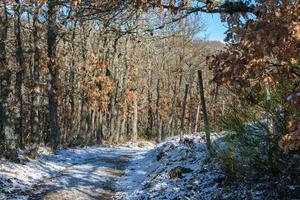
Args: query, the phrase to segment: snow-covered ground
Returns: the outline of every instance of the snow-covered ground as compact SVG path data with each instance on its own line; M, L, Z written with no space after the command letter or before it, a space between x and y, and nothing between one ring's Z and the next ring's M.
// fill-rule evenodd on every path
M114 161L119 159L123 156L129 157L133 157L143 153L152 146L148 144L138 147L135 145L130 144L119 147L107 147L103 146L93 147L89 147L81 149L74 149L62 150L56 155L51 154L46 148L40 150L38 159L34 160L27 159L24 163L19 164L6 161L0 161L0 199L28 199L28 194L32 192L33 188L40 184L43 180L51 179L56 181L51 181L57 186L58 183L63 186L64 182L61 177L65 178L65 181L71 181L76 182L76 180L83 181L87 179L91 180L92 176L91 169L97 168L95 175L102 176L95 178L95 182L100 180L108 180L112 173L107 169L111 167L115 168L118 163L113 163ZM67 176L69 174L73 174L76 173L74 177ZM106 166L111 162L113 166ZM48 188L49 183L47 183Z
M178 137L171 138L159 145L154 149L139 155L133 160L127 169L124 176L120 178L117 182L118 187L120 191L115 196L116 199L154 199L152 200L158 199L213 199L214 197L218 197L220 190L218 182L224 178L224 177L220 171L219 165L215 162L211 162L207 153L203 137L199 135L190 135L185 137L184 141L181 144Z
M56 155L50 154L44 148L37 160L29 160L20 165L6 161L1 161L0 170L0 199L42 199L38 197L51 197L46 199L107 199L130 200L160 200L164 199L168 200L185 199L196 200L227 199L281 199L288 195L294 198L284 198L299 200L300 198L295 198L300 192L298 179L287 182L289 177L279 177L261 176L235 180L232 183L224 173L218 160L208 155L205 142L204 133L184 136L183 141L179 141L179 137L170 138L155 147L147 142L141 143L132 143L117 147L100 146L77 149L62 150ZM229 132L212 133L211 137L214 147L226 148L226 142L223 135L235 133Z
M250 177L250 179L242 178L235 180L229 179L224 173L219 161L209 156L206 149L204 133L192 135L186 135L181 143L178 137L171 138L159 145L154 149L139 155L134 159L126 170L125 175L117 181L117 187L120 191L115 195L115 199L128 200L168 200L185 199L196 200L227 199L233 200L242 199L255 199L259 200L264 199L300 199L300 195L296 198L300 191L299 183L292 185L282 185L283 181L282 177L271 177L267 175ZM221 147L226 144L224 140L224 135L229 134L235 134L230 132L222 132L217 134L213 133L211 138L214 146Z

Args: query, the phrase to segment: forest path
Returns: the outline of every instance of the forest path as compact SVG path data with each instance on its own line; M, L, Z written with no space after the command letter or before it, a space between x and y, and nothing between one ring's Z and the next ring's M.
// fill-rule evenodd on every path
M54 177L44 180L37 185L33 189L29 199L58 200L78 200L111 199L116 189L114 186L115 181L123 174L123 171L131 158L138 152L136 151L125 151L121 149L108 147L103 154L91 154L82 162L71 166L61 171Z

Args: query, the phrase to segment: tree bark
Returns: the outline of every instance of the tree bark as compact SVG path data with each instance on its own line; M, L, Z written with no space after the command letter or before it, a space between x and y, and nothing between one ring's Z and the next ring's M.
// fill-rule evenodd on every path
M138 134L138 104L137 95L135 95L133 102L134 100L133 110L134 108L134 113L132 127L133 125L132 130L132 140L135 141L137 140Z
M97 130L96 135L97 144L101 144L102 143L103 135L103 114L101 111L99 114L99 126Z
M34 90L32 90L31 97L31 107L30 118L31 142L35 144L36 143L40 143L40 135L39 124L40 122L39 117L40 97L40 85L39 87L40 81L40 53L38 45L38 29L37 25L38 21L38 8L36 3L35 5L35 9L36 9L33 16L33 30L32 34L33 40L34 55L33 68L33 74Z
M6 48L6 43L8 28L8 18L6 5L5 1L1 1L0 4L0 70L1 68L0 75L0 156L6 148L6 133L5 135L6 130L10 127L10 117L8 113L9 110L8 105L8 97L10 93L11 72L7 65L8 65L7 61Z
M153 118L152 101L152 95L151 91L152 83L152 70L149 69L148 76L148 90L147 94L148 106L148 119L147 130L146 130L148 135L152 135L153 131Z
M168 124L168 128L167 126L169 136L174 136L174 130L171 128L174 126L172 126L174 122L174 118L176 118L176 106L177 100L176 102L177 98L176 99L177 95L177 82L176 80L175 85L173 89L173 98L171 110Z
M16 74L16 94L18 102L19 109L17 124L16 129L19 139L19 146L22 150L25 146L24 135L24 126L23 121L24 113L23 96L22 91L24 75L24 54L22 45L21 34L21 7L20 0L16 0L15 14L16 16L15 27L16 47L16 61L19 67L19 68Z
M205 98L204 93L204 88L203 83L202 72L200 69L198 72L198 80L200 96L202 111L203 111L204 119L205 128L206 138L207 148L210 153L212 153L211 143L210 136L210 130L208 116L206 108Z
M57 80L58 82L58 76L56 68L56 42L57 36L56 19L55 0L49 0L48 3L48 9L47 14L48 26L47 39L48 51L47 49L48 59L47 66L49 71L47 83L49 107L49 122L52 140L52 148L56 151L58 147L60 144L60 130L58 118L58 101L57 97L58 87Z
M110 133L112 134L111 137L115 139L113 140L117 143L118 141L119 143L120 135L119 131L121 127L121 107L125 102L125 95L127 88L127 82L129 74L130 67L129 65L128 58L129 40L129 36L127 36L125 41L124 56L124 63L125 67L123 75L121 84L120 85L120 90L121 90L120 94L120 98L119 102L116 106L117 111L116 118L116 125L114 129L114 132ZM122 112L126 112L125 110Z
M193 110L192 94L192 92L193 84L192 86L193 81L193 77L190 78L190 84L189 82L190 87L188 95L189 95L190 99L188 109L188 132L189 134L192 133L193 130L192 130L194 126L193 127L193 123L194 121L192 120L194 115Z
M180 140L181 142L183 138L184 128L184 123L186 108L187 97L189 88L189 86L187 83L185 87L185 91L182 107L182 112L181 119L180 134Z
M198 124L200 112L200 105L198 105L197 108L196 116L195 123L194 132L197 133L198 129Z
M69 71L70 74L69 77L70 88L69 95L68 94L70 101L70 113L68 121L68 127L67 131L72 133L74 132L75 122L74 118L76 117L75 114L75 96L74 98L75 90L75 68L76 50L75 44L76 28L76 21L75 23L72 34L72 42L71 46L72 50L72 54L71 63Z
M120 135L123 136L126 132L126 117L127 119L126 114L126 109L124 109L123 116L122 117L122 121L120 131Z
M160 143L162 138L161 125L161 112L160 108L161 110L160 105L160 79L158 79L157 86L157 99L156 103L157 111L156 116L157 114L157 139L158 143Z

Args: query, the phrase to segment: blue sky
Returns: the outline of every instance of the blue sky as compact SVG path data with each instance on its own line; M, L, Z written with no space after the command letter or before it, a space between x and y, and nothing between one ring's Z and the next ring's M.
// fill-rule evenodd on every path
M202 13L201 15L202 20L206 23L207 27L207 30L205 34L207 40L214 40L223 41L225 37L224 31L225 33L226 29L226 24L221 22L219 14L212 14ZM203 36L203 33L201 33L196 35L196 38L200 36L200 37Z

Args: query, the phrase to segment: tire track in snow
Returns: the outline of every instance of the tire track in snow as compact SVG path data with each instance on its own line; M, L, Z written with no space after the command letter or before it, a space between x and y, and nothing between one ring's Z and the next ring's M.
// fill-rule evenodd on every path
M43 181L33 189L32 193L29 199L35 200L39 199L50 200L76 200L111 199L114 192L116 188L114 186L115 181L121 176L123 175L123 170L126 166L129 160L132 155L115 155L111 157L110 156L106 156L101 155L90 159L83 163L74 165L67 168L61 171L57 176L47 179Z

